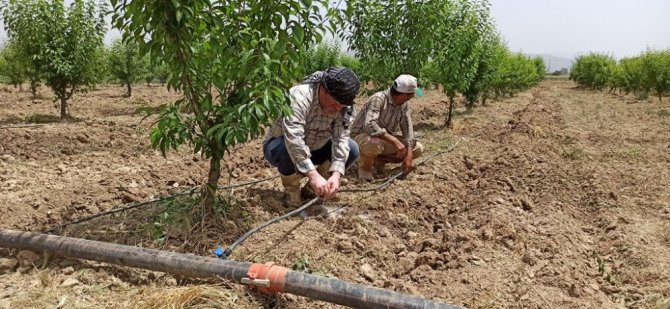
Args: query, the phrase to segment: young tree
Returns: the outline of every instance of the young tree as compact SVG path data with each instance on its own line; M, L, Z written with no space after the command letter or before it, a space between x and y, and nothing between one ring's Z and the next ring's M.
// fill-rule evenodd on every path
M653 90L658 98L661 103L663 94L670 93L670 51L662 51L648 50L641 56L645 74L646 88Z
M475 47L474 51L476 59L475 65L476 69L473 80L468 86L463 93L466 100L466 108L470 109L474 107L477 101L481 99L482 105L485 105L494 80L498 65L501 60L500 53L500 49L506 49L503 44L500 36L496 31L492 31L485 34Z
M184 97L162 109L150 134L152 144L164 153L183 144L192 146L194 152L201 153L210 160L207 184L203 187L202 202L205 216L213 214L217 185L220 175L221 162L226 152L236 145L261 135L265 126L282 113L289 112L285 91L297 80L302 79L304 70L302 66L306 47L318 44L326 30L333 31L339 14L333 9L329 9L325 20L319 10L328 6L328 0L243 0L125 1L111 0L114 8L113 24L123 32L126 39L138 42L142 54L149 53L154 63L167 63L171 74L167 86L179 90Z
M38 68L35 67L31 60L26 60L28 61L23 62L25 71L28 79L32 96L33 99L36 99L38 95L37 91L40 84L41 77L41 73Z
M90 71L89 67L93 62L96 50L102 43L102 39L105 33L103 16L104 6L97 7L92 0L74 0L68 8L62 0L5 0L3 14L8 36L19 43L24 54L28 56L33 60L38 73L43 76L46 83L54 92L60 105L60 119L66 119L67 113L68 101L74 93L83 86L90 84Z
M309 74L313 72L327 69L328 67L335 66L339 65L340 48L339 44L333 43L325 42L312 47L308 49L305 58L305 74Z
M86 77L85 76L85 80L90 80L90 85L94 90L97 85L107 83L111 80L111 68L109 62L110 53L110 49L103 45L100 45L95 51L93 58L92 64L87 67L88 70L84 73Z
M147 54L142 58L144 70L143 78L147 85L147 87L150 87L152 81L156 79L158 72L157 73L158 67L159 66L153 66L150 57L149 58Z
M504 61L504 66L501 70L500 75L501 86L505 89L504 94L508 96L512 96L521 91L531 88L539 83L540 79L535 61L524 54L520 53L508 53L506 58Z
M384 87L397 76L404 73L419 76L419 72L423 65L428 59L434 42L434 27L442 17L431 11L432 7L429 1L404 0L400 1L370 0L352 0L347 2L349 15L347 28L339 33L346 39L360 61L365 75L371 79L377 88Z
M7 45L5 45L0 53L0 74L5 77L10 84L22 91L22 84L26 79L25 59L21 55L20 51L14 40L10 40Z
M644 65L641 57L637 56L638 57L627 57L620 60L618 64L621 68L622 80L622 86L625 93L627 94L631 92L639 97L643 97L647 95L650 90L647 86L648 83L646 82L647 74L645 74Z
M614 66L610 75L608 81L607 85L609 89L609 92L614 92L618 89L620 95L625 86L625 82L624 69L620 62Z
M146 66L146 60L139 54L139 50L135 42L126 43L121 40L116 40L112 45L109 56L109 66L112 76L119 80L123 84L126 86L127 92L127 97L132 97L132 85L143 78L147 73L145 68Z
M616 66L616 61L612 56L598 53L591 53L577 57L572 67L569 78L583 87L588 87L592 89L602 89L608 85L611 76Z
M419 84L424 86L427 90L432 86L437 89L438 83L437 83L439 72L438 68L436 66L434 61L430 60L425 62L421 69L420 68L418 77L419 81Z
M449 106L447 116L445 120L445 126L450 127L451 117L457 93L464 93L475 79L478 67L479 52L484 46L482 42L495 29L492 23L489 12L489 5L486 1L474 0L454 0L452 1L437 1L431 10L433 14L441 16L437 27L433 34L435 47L433 58L439 71L437 81L443 86L443 90L449 98Z
M3 49L2 54L4 61L0 69L7 78L9 83L19 88L19 91L22 91L22 83L28 80L32 96L33 99L37 98L37 89L40 85L40 73L33 60L26 52L26 50L22 49L22 45L14 39L10 39L7 44Z
M532 58L532 61L535 67L537 72L537 76L540 81L545 79L546 75L546 71L547 69L543 59L541 56L537 56Z
M148 65L153 73L153 74L157 80L162 84L160 85L165 85L170 76L170 68L163 62L162 62L158 64L151 63L151 61L150 60Z

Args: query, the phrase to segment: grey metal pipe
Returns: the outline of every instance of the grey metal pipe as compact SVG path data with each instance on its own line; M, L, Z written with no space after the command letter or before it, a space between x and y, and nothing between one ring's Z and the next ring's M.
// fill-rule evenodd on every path
M2 230L0 234L0 247L30 250L114 264L201 278L223 278L258 287L261 291L284 292L341 305L357 308L369 308L454 309L459 307L443 304L397 292L350 283L337 279L322 277L300 272L291 271L285 268L266 264L256 264L170 252L74 238L20 231Z

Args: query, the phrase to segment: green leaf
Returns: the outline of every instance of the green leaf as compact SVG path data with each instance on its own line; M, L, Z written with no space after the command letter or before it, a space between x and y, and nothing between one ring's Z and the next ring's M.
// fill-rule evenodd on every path
M294 26L296 27L293 27L293 34L297 40L298 44L299 44L303 43L304 39L304 31L301 27L297 26Z

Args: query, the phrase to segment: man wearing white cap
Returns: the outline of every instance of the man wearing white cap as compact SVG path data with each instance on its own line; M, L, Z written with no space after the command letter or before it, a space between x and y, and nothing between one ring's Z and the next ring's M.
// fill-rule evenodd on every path
M404 74L399 76L388 90L378 92L371 96L356 117L352 126L351 135L358 144L360 150L358 175L360 179L370 181L374 179L372 171L374 165L382 169L386 163L402 163L402 167L405 173L411 172L413 159L419 157L423 152L423 146L415 140L408 101L415 96L422 96L422 91L418 86L417 79L413 76ZM400 125L401 135L396 135L395 131Z

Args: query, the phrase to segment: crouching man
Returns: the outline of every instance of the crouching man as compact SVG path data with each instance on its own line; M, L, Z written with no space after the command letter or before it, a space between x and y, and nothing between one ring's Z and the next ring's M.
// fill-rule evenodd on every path
M421 156L423 152L423 146L415 140L411 118L409 102L415 95L422 96L422 91L418 86L417 79L410 75L400 75L389 89L378 92L371 96L362 109L357 115L352 126L351 133L358 144L360 149L359 167L358 172L359 179L369 181L373 180L373 166L382 171L386 163L402 163L403 173L411 173L413 160ZM402 135L393 134L399 125Z

